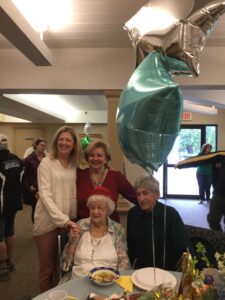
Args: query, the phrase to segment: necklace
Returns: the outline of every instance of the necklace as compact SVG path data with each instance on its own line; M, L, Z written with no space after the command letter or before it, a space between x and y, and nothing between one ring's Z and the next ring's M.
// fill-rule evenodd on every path
M91 254L91 260L93 261L96 248L100 245L103 237L99 238L95 238L91 236L91 243L92 247Z
M95 174L94 176L92 172L90 168L90 178L92 182L93 185L96 186L101 186L103 182L107 172L107 170L105 169L102 174L96 176Z

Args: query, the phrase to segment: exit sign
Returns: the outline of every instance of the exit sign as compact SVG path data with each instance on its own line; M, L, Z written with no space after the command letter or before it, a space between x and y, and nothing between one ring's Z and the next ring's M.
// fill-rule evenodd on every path
M192 113L190 112L183 112L182 115L182 121L188 121L192 120Z

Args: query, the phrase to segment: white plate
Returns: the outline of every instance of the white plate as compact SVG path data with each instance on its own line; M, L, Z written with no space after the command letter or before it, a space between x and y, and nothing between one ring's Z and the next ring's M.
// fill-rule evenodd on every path
M161 284L163 284L168 287L175 287L177 283L176 277L174 275L167 271L157 268L155 268L155 273L156 275L154 280L154 268L147 268L139 269L132 274L132 282L138 287L144 290L150 290L155 288Z

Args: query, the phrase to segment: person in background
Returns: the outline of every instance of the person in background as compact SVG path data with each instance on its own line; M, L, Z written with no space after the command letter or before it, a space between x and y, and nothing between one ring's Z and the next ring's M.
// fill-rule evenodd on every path
M35 151L34 151L23 160L24 168L24 176L23 180L24 184L24 190L23 195L24 199L24 203L27 204L31 205L32 209L31 219L34 224L34 213L37 201L38 196L37 173L37 169L43 157L45 157L45 151L47 143L43 138L37 138L39 139L35 140L34 147Z
M178 262L183 253L187 251L187 248L192 251L193 251L191 243L187 235L185 227L179 214L173 207L167 206L159 202L158 201L160 195L159 188L159 182L151 175L140 175L134 183L137 195L138 205L130 209L128 213L127 226L127 233L128 253L131 264L136 269L155 266L156 267L168 270L176 270Z
M32 146L28 147L25 151L23 155L23 159L24 159L28 156L35 151L35 144L36 140L34 139L32 143Z
M212 230L220 231L224 231L223 230L221 226L221 221L223 217L223 223L225 223L225 165L224 161L222 161L220 171L214 184L213 195L212 199L210 201L209 212L207 216L207 218L209 225Z
M50 155L43 158L38 168L38 182L39 198L35 209L34 222L34 233L39 255L39 273L40 291L43 292L57 285L59 278L58 261L59 263L58 252L58 236L60 229L72 227L75 232L79 231L79 227L75 222L77 215L76 184L76 168L80 162L81 152L81 147L79 138L73 128L68 126L63 126L57 130L53 139Z
M24 159L32 153L35 152L36 148L35 150L36 141L38 140L34 139L33 143L32 141L32 146L27 148L24 153L23 158ZM46 148L44 152L45 154L46 156L48 154L46 150Z
M115 204L115 209L110 216L114 221L119 222L119 216L118 212L116 208L119 195L121 195L128 200L135 204L137 203L135 191L133 187L123 174L119 171L110 168L108 164L111 159L111 156L109 146L106 142L100 139L96 139L89 143L85 151L85 158L88 163L89 168L77 170L77 189L78 211L78 219L87 218L89 215L89 211L86 205L87 204L87 200L92 190L96 186L103 186L109 189L111 197Z
M199 190L200 201L199 204L203 204L203 201L209 201L210 199L210 190L212 183L212 167L211 163L207 164L203 164L197 167L196 175L198 184ZM201 149L201 152L197 155L205 155L211 153L212 147L212 145L210 144L204 144Z
M15 219L17 211L22 209L22 181L23 167L22 160L8 150L8 139L5 135L0 133L0 200L0 260L1 262L0 273L7 269L11 271L15 270L15 267L12 261L14 249L14 227Z
M97 186L93 188L87 201L87 206L90 212L90 217L78 221L82 231L78 233L72 229L70 231L70 236L68 244L65 246L62 257L62 268L64 272L71 271L65 275L60 282L64 282L72 278L87 276L91 269L95 267L112 267L119 270L129 269L130 265L126 245L125 229L118 223L109 218L109 215L114 211L115 203L111 198L109 190L106 188L101 186Z

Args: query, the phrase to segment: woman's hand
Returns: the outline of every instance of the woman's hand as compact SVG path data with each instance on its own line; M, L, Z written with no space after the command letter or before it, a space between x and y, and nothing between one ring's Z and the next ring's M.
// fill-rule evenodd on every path
M71 238L72 237L77 238L80 234L81 233L81 229L79 224L73 223L76 225L72 225L70 231Z
M72 237L76 237L80 235L81 230L80 225L70 220L68 220L65 225L68 230L69 228L70 232L70 233Z

